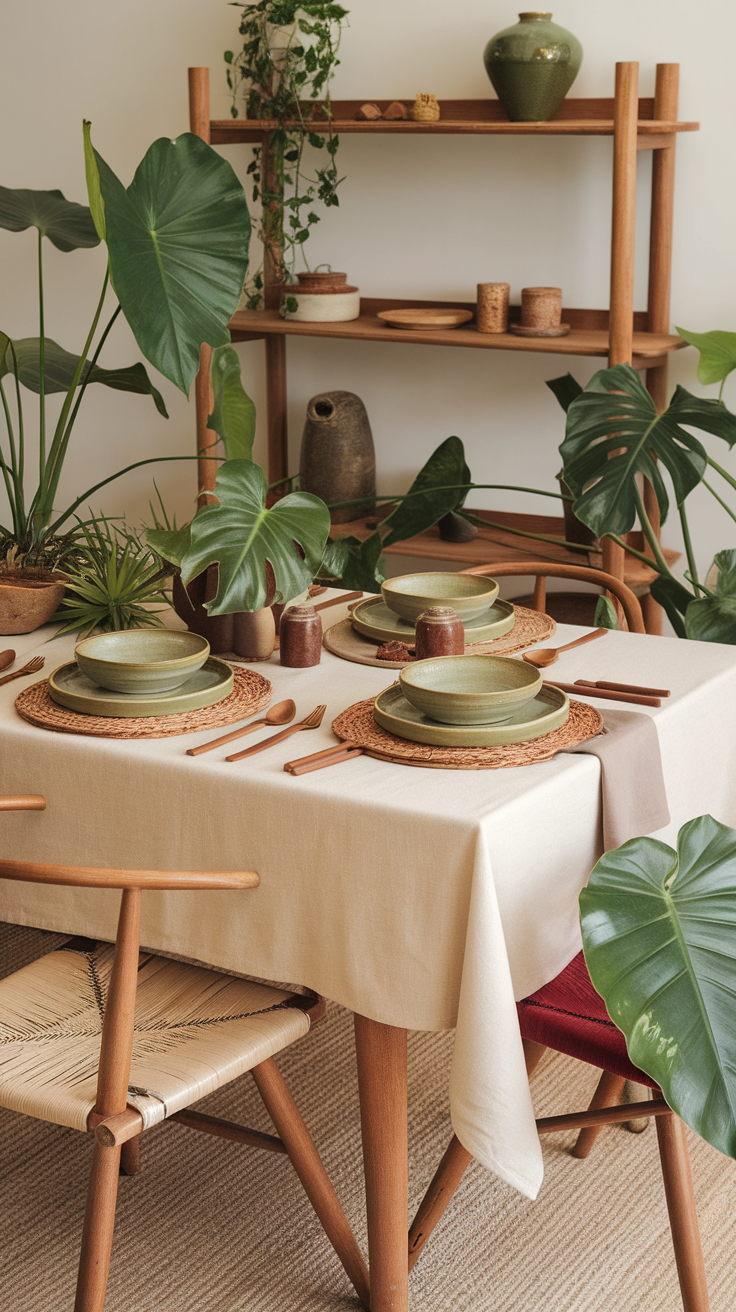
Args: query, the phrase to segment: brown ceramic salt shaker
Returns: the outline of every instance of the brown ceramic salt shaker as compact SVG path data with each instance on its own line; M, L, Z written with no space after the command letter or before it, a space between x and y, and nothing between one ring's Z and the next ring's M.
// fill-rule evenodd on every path
M320 664L322 644L322 620L313 605L305 604L291 607L284 612L281 618L279 631L280 639L280 661L282 665L292 667L308 667Z
M440 656L463 655L465 648L465 634L463 624L452 607L432 607L423 612L417 619L415 629L415 643L416 659L421 660Z

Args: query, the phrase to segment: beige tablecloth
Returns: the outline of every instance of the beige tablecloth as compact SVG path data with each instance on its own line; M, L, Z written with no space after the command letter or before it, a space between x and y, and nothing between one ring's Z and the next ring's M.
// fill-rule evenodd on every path
M281 669L277 658L256 667L274 681L274 700L293 695L301 717L322 701L329 706L322 727L239 764L224 764L225 749L191 759L183 751L208 735L129 742L51 734L22 722L12 707L20 680L0 689L0 793L40 791L49 799L47 812L3 815L1 851L5 857L67 863L172 868L255 868L262 878L259 889L240 893L148 893L144 899L142 938L144 945L267 979L304 984L375 1020L416 1029L457 1028L450 1092L453 1123L461 1140L483 1163L529 1197L537 1193L543 1172L513 1001L552 979L580 949L576 897L601 849L599 761L591 755L563 755L531 767L481 772L414 769L363 758L297 779L283 772L284 761L331 744L330 722L337 712L393 683L394 672L351 664L323 652L321 666L306 670ZM564 681L587 677L671 687L673 694L656 716L672 823L658 835L671 843L681 823L708 810L725 823L736 824L736 648L627 634L613 634L561 657L555 670ZM0 919L111 939L115 928L117 894L0 883ZM12 641L18 650L44 650L48 670L72 656L69 637L39 648L38 635ZM324 614L325 622L346 617L338 605ZM562 627L561 643L580 631Z

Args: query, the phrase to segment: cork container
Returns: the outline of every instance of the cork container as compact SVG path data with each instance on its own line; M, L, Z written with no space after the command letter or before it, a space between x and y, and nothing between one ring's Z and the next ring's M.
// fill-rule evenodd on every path
M554 287L527 287L521 291L521 324L523 328L534 329L559 329L561 321L562 301L562 289Z
M465 633L463 624L452 607L433 607L423 612L416 621L415 632L415 649L417 661L439 656L463 655L465 648Z
M504 333L508 331L509 309L509 296L510 288L508 283L482 283L477 285L477 308L476 315L477 331L484 333Z
M283 614L280 623L280 661L282 665L290 667L309 667L318 665L321 659L322 641L322 621L314 606L306 604L289 607Z

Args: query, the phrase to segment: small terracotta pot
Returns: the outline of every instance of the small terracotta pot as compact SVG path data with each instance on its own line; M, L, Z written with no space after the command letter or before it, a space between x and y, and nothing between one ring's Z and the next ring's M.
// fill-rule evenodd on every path
M31 632L49 621L61 604L65 590L65 582L62 575L49 574L48 578L26 577L21 573L0 575L0 635L17 635Z
M254 662L268 660L275 649L275 625L273 612L269 605L259 610L251 612L238 612L233 615L233 641L232 650L243 659Z

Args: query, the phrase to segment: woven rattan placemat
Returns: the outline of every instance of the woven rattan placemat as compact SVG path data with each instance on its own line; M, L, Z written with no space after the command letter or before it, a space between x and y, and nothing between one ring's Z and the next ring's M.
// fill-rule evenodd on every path
M441 747L424 745L401 738L388 732L374 722L372 698L345 709L333 722L332 729L338 737L361 747L370 756L402 764L442 769L491 769L532 764L549 759L562 749L571 747L599 734L603 728L603 721L599 712L592 707L571 699L568 721L562 727L530 742L487 748Z
M471 644L465 647L466 654L482 654L509 655L532 645L542 644L556 632L556 623L551 617L521 606L514 606L516 621L512 630L499 638L488 642ZM324 633L323 644L327 650L344 659L358 663L390 669L401 669L409 662L381 660L375 656L378 643L356 632L348 619L329 627Z
M23 690L16 699L15 706L20 716L36 726L56 732L124 739L160 738L219 728L246 718L268 705L271 698L272 686L269 680L252 670L235 666L233 690L227 697L212 706L189 712L180 712L164 716L123 718L86 715L59 706L48 695L48 680L43 680Z

